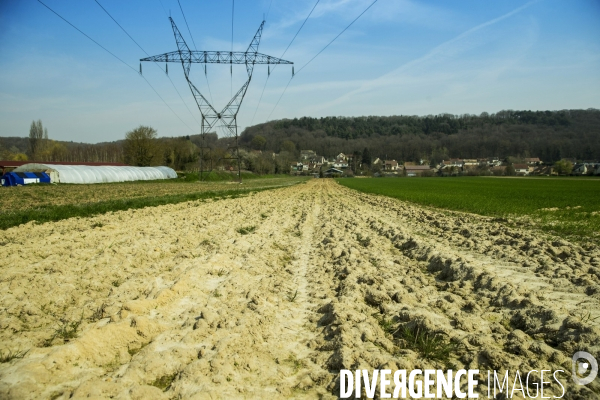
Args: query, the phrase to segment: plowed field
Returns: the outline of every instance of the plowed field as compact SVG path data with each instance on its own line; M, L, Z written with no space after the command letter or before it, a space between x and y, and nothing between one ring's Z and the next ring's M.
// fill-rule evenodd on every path
M575 386L570 378L571 358L575 351L588 351L600 360L600 252L532 231L512 229L491 218L467 214L441 212L384 197L358 193L326 179L316 179L308 183L232 199L189 202L36 225L31 223L3 231L0 249L0 351L23 354L0 365L0 398L129 398L133 399L190 398L336 398L339 394L339 369L442 369L519 370L562 369L567 398L598 399L600 385ZM560 386L554 384L543 395L561 394ZM479 392L488 393L482 377Z

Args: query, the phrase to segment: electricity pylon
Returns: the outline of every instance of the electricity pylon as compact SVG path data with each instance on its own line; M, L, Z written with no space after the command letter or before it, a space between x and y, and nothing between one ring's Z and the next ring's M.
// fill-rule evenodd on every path
M258 52L262 32L265 21L262 22L248 48L245 52L221 51L192 51L188 46L172 18L169 16L178 49L179 50L141 59L140 61L163 62L176 62L181 63L187 81L202 116L201 129L201 137L203 142L200 159L200 180L203 180L203 172L210 172L212 166L208 169L203 169L203 161L205 145L205 136L215 125L220 120L235 139L234 149L236 156L229 159L237 159L238 167L238 176L241 183L241 161L239 155L237 124L237 115L251 80L255 64L293 64L292 62L269 56ZM192 63L205 64L205 74L206 72L206 64L212 63L229 65L232 74L232 64L245 64L248 76L247 80L224 108L219 113L202 94L198 88L191 82L189 74Z

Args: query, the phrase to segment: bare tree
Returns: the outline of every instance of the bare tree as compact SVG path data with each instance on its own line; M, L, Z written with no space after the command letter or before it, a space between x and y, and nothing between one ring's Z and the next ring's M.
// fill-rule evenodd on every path
M162 161L161 158L162 154L157 142L157 134L156 130L150 127L140 125L139 127L126 133L125 141L123 150L124 154L125 162L130 165L139 166L147 166L156 165Z
M29 138L29 157L34 161L44 146L44 140L48 140L47 128L46 131L43 127L41 120L38 119L38 121L32 121L30 129Z

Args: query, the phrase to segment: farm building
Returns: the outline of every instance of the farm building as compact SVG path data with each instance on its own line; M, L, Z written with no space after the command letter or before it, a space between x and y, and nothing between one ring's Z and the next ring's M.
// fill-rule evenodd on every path
M114 166L67 165L36 163L31 163L18 166L12 173L33 172L44 172L49 176L52 183L61 183L84 184L103 183L133 181L142 180L155 180L176 178L177 174L174 170L166 166L150 167Z
M424 174L427 174L432 172L432 168L427 165L406 165L405 163L405 166L406 176L410 177L421 176Z

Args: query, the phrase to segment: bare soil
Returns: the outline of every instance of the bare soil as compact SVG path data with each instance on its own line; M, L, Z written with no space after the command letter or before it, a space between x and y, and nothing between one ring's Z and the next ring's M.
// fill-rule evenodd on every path
M563 369L570 374L561 375L569 399L598 399L600 385L575 386L570 377L572 353L585 350L600 360L600 251L525 230L512 229L491 218L437 211L384 197L362 194L342 187L330 180L319 179L303 184L233 199L197 201L37 225L32 223L4 230L0 247L0 352L28 351L24 356L0 364L0 398L18 399L33 398L207 399L212 398L337 398L340 369L443 369L518 370ZM429 351L408 340L407 331L433 343ZM562 393L556 384L545 395Z

